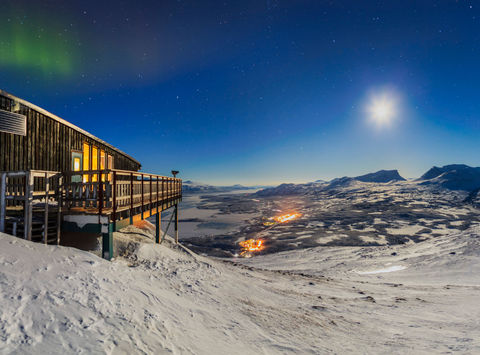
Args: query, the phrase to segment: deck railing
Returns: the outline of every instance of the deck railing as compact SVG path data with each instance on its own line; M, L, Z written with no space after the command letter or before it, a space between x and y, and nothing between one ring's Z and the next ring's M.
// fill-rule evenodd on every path
M0 232L5 231L7 210L18 215L19 209L23 210L23 219L28 227L32 225L32 209L39 204L44 214L44 225L48 228L49 208L54 212L73 212L103 214L109 215L113 222L125 217L130 217L145 213L147 217L158 213L176 203L182 196L182 183L181 179L145 173L111 169L106 170L65 172L37 171L30 171L0 172ZM31 227L24 229L24 239L32 239ZM46 242L48 232L43 236Z
M57 212L56 233L57 244L59 243L60 229L60 213L62 202L60 188L63 179L62 174L58 172L34 170L26 171L0 172L0 232L4 232L6 227L7 207L14 208L23 207L23 234L25 239L32 240L32 212L34 205L42 203L43 218L42 237L44 242L47 243L49 236L49 209L52 208ZM17 222L13 220L13 234L17 235Z
M182 180L177 178L163 176L152 174L112 169L105 170L65 172L63 188L64 193L63 198L64 204L67 209L81 208L86 210L93 209L97 210L101 213L106 211L114 213L112 219L116 220L116 214L128 210L140 208L141 212L146 211L161 210L160 203L182 198Z

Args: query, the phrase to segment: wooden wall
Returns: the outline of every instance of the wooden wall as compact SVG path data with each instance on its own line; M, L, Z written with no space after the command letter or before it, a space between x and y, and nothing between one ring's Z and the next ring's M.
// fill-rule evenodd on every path
M138 171L141 167L137 162L70 127L27 106L21 104L19 113L27 116L27 136L22 136L0 132L0 171L32 170L71 171L71 154L72 150L82 151L84 142L95 145L114 157L114 167L117 169ZM13 102L10 98L0 95L0 109L11 111Z

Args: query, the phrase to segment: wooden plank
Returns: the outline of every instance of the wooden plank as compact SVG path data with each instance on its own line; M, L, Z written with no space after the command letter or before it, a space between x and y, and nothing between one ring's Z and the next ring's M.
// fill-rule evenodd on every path
M130 212L130 222L133 223L133 213L134 215L133 208L133 203L134 205L133 196L134 193L133 188L133 173L131 173L130 176Z
M29 109L27 116L27 135L26 158L26 165L25 170L29 170L32 169L32 153L31 155L32 149L32 122L30 110Z
M32 233L32 205L33 197L32 193L33 185L33 176L30 172L26 172L25 177L25 185L24 216L24 239L31 241Z
M39 169L41 165L40 158L40 148L41 142L39 138L39 117L38 113L34 113L35 121L35 144L34 148L35 152L35 163L33 167L35 169Z
M144 177L142 173L141 175L141 210L142 220L144 219L143 215L144 209Z
M0 232L4 233L5 231L6 206L6 177L7 179L6 173L1 173L0 180Z
M113 220L115 223L117 216L116 217L117 200L117 183L116 172L113 172L112 182L113 186L113 188L112 195L113 193L112 200L113 216Z
M161 213L158 213L157 211L156 218L156 230L155 237L156 243L160 243L161 225ZM158 211L158 206L157 209Z
M57 228L56 232L57 236L57 245L60 245L61 231L62 210L62 195L63 177L59 175L57 187L58 188L57 201L58 205L57 210Z
M175 242L178 244L179 235L178 230L178 223L179 217L178 208L178 204L176 204L175 207Z
M44 175L45 179L45 199L44 220L44 244L47 244L48 240L48 218L49 206L48 199L50 186L49 188L49 179L48 174L46 171Z
M156 181L156 195L157 199L156 206L156 212L158 215L159 211L159 179L157 176Z

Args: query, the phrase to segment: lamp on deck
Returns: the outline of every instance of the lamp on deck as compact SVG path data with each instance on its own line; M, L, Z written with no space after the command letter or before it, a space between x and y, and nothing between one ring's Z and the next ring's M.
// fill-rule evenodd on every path
M172 170L171 172L174 178L176 177L176 176L179 172L180 171Z

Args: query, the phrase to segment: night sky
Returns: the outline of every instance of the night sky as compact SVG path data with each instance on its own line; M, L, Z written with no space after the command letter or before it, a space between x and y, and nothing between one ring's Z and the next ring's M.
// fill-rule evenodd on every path
M480 3L472 1L264 1L260 0L224 1L19 1L1 0L0 5L0 88L40 106L75 124L130 154L142 163L144 171L167 174L173 169L181 170L180 177L209 183L269 184L327 179L345 175L353 176L381 169L397 169L406 177L417 177L432 166L453 163L480 165Z

